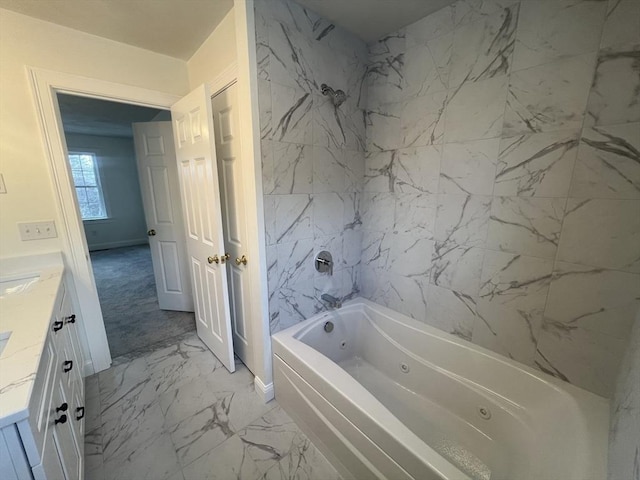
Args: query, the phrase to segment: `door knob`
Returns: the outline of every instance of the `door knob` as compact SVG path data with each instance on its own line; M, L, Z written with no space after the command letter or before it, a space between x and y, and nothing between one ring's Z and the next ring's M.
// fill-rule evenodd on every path
M148 235L149 236L155 236L156 234L156 233L155 229L150 229L150 231L149 229L147 233Z
M243 257L237 258L236 257L235 261L237 265L244 264L242 265L247 265L247 260L246 255L241 256Z
M209 256L207 260L209 264L210 264L214 263L219 264L220 260L217 254L213 256ZM223 262L224 264L224 261Z
M230 254L226 253L220 257L220 260L223 265L230 257Z

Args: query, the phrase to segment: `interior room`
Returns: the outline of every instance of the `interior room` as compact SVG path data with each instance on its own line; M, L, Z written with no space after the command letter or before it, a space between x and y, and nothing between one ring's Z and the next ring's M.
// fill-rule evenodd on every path
M138 170L135 144L143 141L131 126L135 123L171 122L169 111L62 94L57 96L74 182L76 196L99 298L111 355L115 358L137 351L153 349L156 345L195 331L194 311L181 311L182 306L164 302L161 307L154 271L163 268L158 255L153 256L149 245L156 240L155 229L147 228L147 216L153 224L152 212L146 215ZM162 284L162 275L157 276Z
M375 1L299 0L133 1L126 5L100 0L0 1L0 477L11 479L243 479L640 480L640 3L634 0L422 0ZM115 236L118 204L128 223L122 236Z

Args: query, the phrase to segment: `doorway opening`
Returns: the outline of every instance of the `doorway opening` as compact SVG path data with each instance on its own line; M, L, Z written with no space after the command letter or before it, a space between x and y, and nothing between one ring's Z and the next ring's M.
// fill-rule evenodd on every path
M81 219L111 354L114 358L137 351L153 348L158 344L196 331L189 278L180 273L186 269L186 253L180 256L180 242L172 237L185 235L181 220L181 209L170 119L170 113L166 110L58 93L58 102L68 150L68 166L75 189L76 210ZM164 167L163 162L172 162L173 169Z

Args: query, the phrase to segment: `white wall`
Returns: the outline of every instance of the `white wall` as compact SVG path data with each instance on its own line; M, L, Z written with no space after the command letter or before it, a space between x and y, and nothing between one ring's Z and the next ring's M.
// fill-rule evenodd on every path
M237 59L235 19L235 11L233 7L205 41L187 62L189 85L190 89L194 89L204 83L211 81Z
M109 219L104 220L84 221L84 226L89 250L95 250L147 243L146 226L137 170L133 140L129 138L110 137L89 135L66 134L68 150L96 152L100 177Z
M25 65L147 88L178 95L186 94L189 89L186 62L35 19L0 8L0 58L3 64L0 73L0 167L9 193L0 196L0 256L22 255L61 249L60 239L20 242L16 222L54 219L61 226L55 206L53 188Z

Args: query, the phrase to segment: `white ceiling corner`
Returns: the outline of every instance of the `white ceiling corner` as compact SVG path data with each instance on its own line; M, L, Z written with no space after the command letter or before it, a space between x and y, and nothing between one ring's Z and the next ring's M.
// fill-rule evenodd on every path
M378 39L389 33L393 32L426 16L455 1L456 0L295 0L300 4L312 10L363 39L367 43Z
M0 0L0 7L9 10L46 21L183 60L188 60L232 8L234 0L38 0Z

